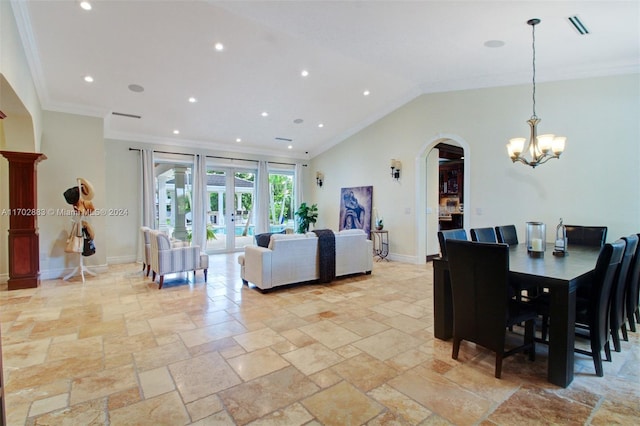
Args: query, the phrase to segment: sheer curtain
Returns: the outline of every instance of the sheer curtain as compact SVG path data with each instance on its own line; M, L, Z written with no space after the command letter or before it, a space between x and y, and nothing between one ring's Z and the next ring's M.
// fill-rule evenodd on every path
M209 209L209 204L207 188L206 156L197 153L194 157L193 178L193 205L191 210L192 218L192 245L199 246L201 250L205 250L207 241L206 234L206 216Z
M155 228L155 190L154 167L154 160L153 151L148 149L141 149L141 165L142 177L141 181L142 207L142 226L146 226L150 228Z
M255 215L256 221L255 234L269 232L269 209L270 191L268 165L267 161L262 160L258 162L257 182Z
M294 203L295 201L294 207L294 211L298 209L300 205L304 200L303 193L303 165L298 162L295 166L295 174Z

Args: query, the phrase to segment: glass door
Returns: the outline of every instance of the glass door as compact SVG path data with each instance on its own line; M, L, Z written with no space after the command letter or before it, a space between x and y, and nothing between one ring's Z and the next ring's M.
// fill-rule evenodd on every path
M207 191L209 195L209 209L207 213L207 252L212 253L232 252L242 250L246 244L252 244L254 232L254 213L252 208L254 204L255 170L236 169L227 167L209 166L207 172Z

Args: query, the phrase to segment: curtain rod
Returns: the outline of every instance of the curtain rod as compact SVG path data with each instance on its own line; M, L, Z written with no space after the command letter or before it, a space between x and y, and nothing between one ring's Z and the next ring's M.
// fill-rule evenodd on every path
M205 158L225 159L230 160L249 161L258 162L258 160L254 160L238 158L218 156L214 156L206 155ZM159 151L153 150L153 152L168 154L181 155L194 155L192 154L188 154L175 152ZM268 162L271 164L289 165L293 166L297 165L295 163L273 162ZM131 148L130 146L129 151L142 151L138 148ZM303 167L307 167L307 164L302 164Z

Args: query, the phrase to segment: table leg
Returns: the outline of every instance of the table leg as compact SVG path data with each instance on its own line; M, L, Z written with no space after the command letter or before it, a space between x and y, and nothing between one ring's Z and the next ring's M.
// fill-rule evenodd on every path
M562 387L568 387L572 381L574 376L574 360L575 326L576 292L574 286L569 285L565 286L559 286L550 288L550 317L549 342L548 381Z

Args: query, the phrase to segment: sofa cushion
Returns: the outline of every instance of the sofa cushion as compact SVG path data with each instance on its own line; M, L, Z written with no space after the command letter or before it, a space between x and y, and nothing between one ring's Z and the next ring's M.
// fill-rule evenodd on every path
M270 238L270 240L268 248L273 250L277 244L276 242L279 241L293 240L302 239L308 238L308 236L304 234L272 234ZM315 238L315 234L313 234L314 236Z
M361 229L345 229L338 232L341 235L365 235L365 231Z

